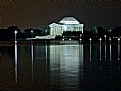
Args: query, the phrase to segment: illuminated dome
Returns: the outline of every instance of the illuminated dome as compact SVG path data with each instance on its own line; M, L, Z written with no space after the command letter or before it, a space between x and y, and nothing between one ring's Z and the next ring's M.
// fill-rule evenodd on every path
M73 17L65 17L58 23L67 24L79 24L79 22Z
M73 17L65 17L60 21L78 21Z

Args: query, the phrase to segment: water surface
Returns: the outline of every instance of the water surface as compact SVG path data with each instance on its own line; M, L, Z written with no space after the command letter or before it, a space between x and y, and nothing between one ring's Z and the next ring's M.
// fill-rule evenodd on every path
M97 43L93 43L89 41L88 43L79 44L78 42L73 44L74 43L62 44L50 44L46 43L42 44L40 43L36 43L33 41L24 41L24 43L20 42L21 41L17 41L10 44L6 44L1 46L0 52L2 72L1 70L2 81L1 79L2 85L2 90L5 91L12 91L16 90L21 91L63 91L67 90L70 91L82 91L80 90L89 91L105 91L110 90L108 91L117 90L121 90L120 88L121 76L121 64L120 59L121 55L120 50L120 43L115 44L105 43L102 44L101 41Z

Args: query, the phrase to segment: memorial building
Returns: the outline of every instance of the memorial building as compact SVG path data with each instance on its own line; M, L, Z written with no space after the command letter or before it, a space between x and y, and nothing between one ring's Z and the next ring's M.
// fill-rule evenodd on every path
M73 17L64 17L61 21L57 23L53 23L49 25L50 29L50 35L54 35L54 36L58 35L56 36L60 35L61 36L62 35L64 31L81 31L79 32L83 33L83 30L84 24L80 24L80 23L81 22L77 21L78 20Z

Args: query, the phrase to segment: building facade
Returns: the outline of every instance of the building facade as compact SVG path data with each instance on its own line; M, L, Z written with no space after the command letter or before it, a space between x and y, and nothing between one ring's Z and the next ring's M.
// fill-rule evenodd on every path
M60 35L61 36L62 35L64 31L81 31L82 34L83 32L83 30L84 24L80 24L80 22L79 22L73 17L64 17L61 21L57 23L53 23L49 25L50 29L50 35Z

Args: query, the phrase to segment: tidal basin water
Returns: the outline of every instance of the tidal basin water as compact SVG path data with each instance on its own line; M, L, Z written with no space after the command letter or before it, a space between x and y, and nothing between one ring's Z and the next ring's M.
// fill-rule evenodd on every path
M0 52L1 64L1 87L2 91L66 91L64 90L71 91L118 91L116 90L121 91L120 85L121 81L121 54L120 47L121 49L120 42L118 42L113 44L109 43L101 43L101 40L97 43L93 43L90 41L87 43L71 43L49 44L45 42L46 43L35 43L35 41L14 41L11 43L3 44L5 43L1 42Z

